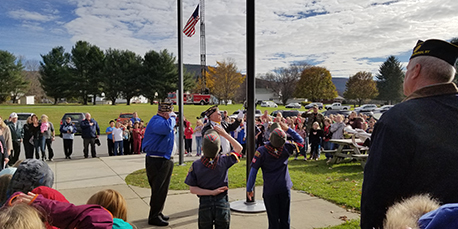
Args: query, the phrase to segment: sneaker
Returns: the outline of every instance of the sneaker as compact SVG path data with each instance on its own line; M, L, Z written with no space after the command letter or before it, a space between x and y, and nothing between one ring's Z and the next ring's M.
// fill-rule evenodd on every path
M302 160L307 161L307 158L306 157Z
M51 158L51 159L48 160L51 162L55 161Z

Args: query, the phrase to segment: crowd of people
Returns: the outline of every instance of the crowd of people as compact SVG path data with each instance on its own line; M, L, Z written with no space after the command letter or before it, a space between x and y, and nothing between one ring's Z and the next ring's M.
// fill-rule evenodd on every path
M301 154L297 147L307 148L310 143L310 160L317 160L320 156L320 148L334 148L329 139L344 137L345 126L372 132L371 152L365 167L361 201L361 228L430 228L457 228L458 205L457 184L458 171L454 163L458 160L457 145L458 135L449 133L456 133L458 106L458 88L451 81L456 74L455 64L458 58L458 46L441 40L418 41L409 62L403 87L406 100L385 113L375 126L375 120L352 112L347 118L340 115L325 117L315 107L297 117L283 117L279 114L273 118L265 114L256 121L256 150L251 163L246 189L248 199L253 198L253 190L258 170L263 172L263 196L270 228L290 228L290 208L292 183L288 170L289 157L295 152ZM27 142L31 144L31 157L35 149L37 159L27 159L21 162L15 161L16 169L10 168L1 170L10 174L0 175L0 224L5 228L46 228L53 226L60 228L133 228L127 223L125 201L115 190L104 190L93 195L85 205L76 206L68 202L63 195L52 189L54 174L45 161L44 149L50 146L55 135L53 124L43 115L39 123L37 116L32 116L26 125L30 128ZM198 228L230 228L230 210L228 200L228 169L239 161L244 148L239 139L246 140L243 111L233 120L221 114L217 106L212 106L204 112L205 122L198 122L194 130L186 119L185 138L199 133L202 143L199 149L202 156L193 162L184 181L199 198ZM171 157L175 143L177 118L170 103L160 103L157 114L153 116L144 131L141 148L146 154L145 162L148 181L151 187L150 210L147 223L158 226L168 226L170 217L163 213L173 169ZM4 163L13 163L15 157L13 142L17 116L13 113L5 124L0 118L0 140ZM84 153L87 158L89 145L94 145L100 133L97 123L87 114L83 125ZM120 136L124 135L123 125L119 123L112 129L113 155L122 154ZM187 141L187 154L192 154L191 142ZM67 134L72 134L72 128L67 128ZM39 149L43 153L39 161ZM95 149L90 153L95 157ZM306 150L302 149L304 159ZM50 152L48 159L53 159Z
M266 109L263 115L255 119L255 139L256 149L264 145L269 140L271 124L277 122L283 122L298 133L302 137L303 141L298 144L298 150L294 150L296 160L300 155L304 156L304 160L319 160L322 150L330 150L337 149L338 145L328 141L331 139L344 139L346 125L354 129L359 129L371 134L377 121L373 116L369 116L363 113L357 114L354 110L348 117L341 114L332 114L325 116L319 112L317 105L298 116L283 117L281 112L277 113L276 117L271 117ZM193 129L190 122L185 119L184 123L185 127L184 131L185 141L185 154L192 157L192 144L193 134L195 135L197 152L194 156L201 156L201 140L204 123L212 122L210 118L206 116L196 121L196 127ZM242 150L241 155L245 157L246 145L246 117L239 119L227 117L227 112L223 112L221 119L225 124L229 126L228 133L242 145ZM326 160L330 160L332 155L326 153ZM291 135L287 137L291 140ZM310 153L307 159L307 153Z

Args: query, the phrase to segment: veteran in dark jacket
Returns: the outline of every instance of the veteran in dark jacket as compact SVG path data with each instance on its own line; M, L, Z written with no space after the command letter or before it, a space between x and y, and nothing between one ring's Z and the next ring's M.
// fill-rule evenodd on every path
M211 107L204 112L204 114L209 120L205 125L202 130L202 135L206 135L205 134L206 131L213 128L213 126L219 126L225 129L226 132L229 133L235 130L239 127L244 114L243 115L243 111L239 110L238 116L236 120L232 123L230 124L223 120L222 117L221 112L220 114L219 109L216 105ZM223 137L221 137L221 145L222 149L221 154L225 154L230 152L231 150L230 145L228 140Z
M441 40L418 41L408 64L403 86L404 93L407 97L403 102L395 106L384 114L376 125L372 137L372 143L368 160L365 167L361 201L361 229L382 228L387 209L397 201L419 194L428 194L437 199L441 204L452 203L458 203L458 165L458 136L457 132L458 120L458 90L455 84L451 82L455 75L456 70L454 66L458 56L458 46Z
M100 129L98 124L95 120L91 118L91 114L86 112L85 116L85 120L81 121L80 125L82 133L81 135L83 139L83 149L84 157L88 159L88 148L90 144L91 148L91 154L94 159L96 156L96 150L95 143L96 145L96 140L100 134Z

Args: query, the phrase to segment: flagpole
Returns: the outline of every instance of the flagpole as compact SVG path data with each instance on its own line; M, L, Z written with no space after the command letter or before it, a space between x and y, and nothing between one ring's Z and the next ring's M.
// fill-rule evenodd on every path
M179 135L178 133L179 139L178 138L179 145L178 143L179 151L179 165L184 165L184 146L183 141L184 141L183 114L183 57L182 52L183 45L182 38L182 0L177 0L178 33L178 75L179 79L178 86L178 95L177 93L178 100L177 104L179 107L179 121L178 125L179 129Z
M246 88L247 92L247 99L246 97L247 105L246 109L247 119L247 145L246 153L247 151L246 166L246 182L248 182L251 161L254 156L255 150L255 0L247 0L246 3L247 17L246 32L247 36L246 40L247 54L247 73L246 80L247 84ZM249 200L245 192L246 201L239 201L231 202L231 210L247 213L253 213L264 212L266 209L262 200L255 201L255 188L253 188L253 196L252 200Z
M199 4L200 10L200 49L201 69L201 93L205 95L206 87L206 48L205 27L205 0L200 0L200 6Z

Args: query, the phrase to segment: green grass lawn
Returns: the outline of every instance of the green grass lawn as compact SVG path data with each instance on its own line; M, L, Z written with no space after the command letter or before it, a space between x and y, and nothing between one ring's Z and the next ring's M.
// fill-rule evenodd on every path
M289 160L289 170L291 178L293 182L293 189L302 191L329 201L339 205L347 209L360 210L360 204L361 190L363 178L363 171L360 163L348 163L338 164L331 167L327 166L323 157L317 161ZM229 188L238 188L245 187L246 183L246 160L242 158L241 162L235 165L229 169ZM187 190L188 186L184 182L188 170L191 163L184 166L175 165L171 180L170 189L175 190ZM145 169L141 169L131 174L126 177L126 182L131 185L149 188L147 179ZM359 228L359 221L355 220L336 227L329 228ZM262 172L259 172L255 185L262 185Z

